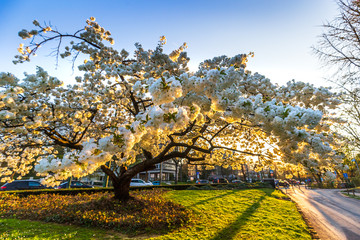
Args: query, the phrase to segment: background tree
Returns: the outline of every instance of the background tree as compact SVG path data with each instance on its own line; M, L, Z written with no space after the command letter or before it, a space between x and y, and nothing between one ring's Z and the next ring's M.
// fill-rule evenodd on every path
M348 123L339 125L341 129L346 132L351 144L357 148L356 152L360 150L360 100L360 18L360 2L356 0L339 0L338 3L340 13L335 19L323 25L324 31L320 38L318 45L314 47L314 51L325 64L335 70L332 82L336 84L339 88L344 93L341 97L345 104L343 107L343 117Z
M292 81L283 86L272 84L269 79L257 73L253 74L245 69L248 55L242 54L232 57L220 56L203 62L195 73L189 72L187 65L189 59L185 51L186 43L169 54L162 52L166 39L162 36L155 50L146 50L137 42L133 59L125 49L119 52L108 45L115 43L110 34L91 17L84 28L72 34L63 34L47 26L41 26L37 21L33 22L37 29L20 31L19 36L30 41L25 45L21 44L14 63L22 63L30 60L42 45L57 42L56 53L61 57L73 57L74 61L80 53L88 57L78 68L85 73L76 79L77 83L63 88L61 81L50 76L40 67L34 75L26 75L23 81L8 73L1 74L0 81L2 89L0 106L1 142L0 173L3 181L11 180L16 174L26 175L36 161L35 170L44 177L47 184L55 184L56 179L65 179L71 176L80 177L88 175L100 168L109 176L114 186L115 198L124 201L129 200L129 187L131 179L138 173L155 168L155 164L175 158L185 159L188 164L232 166L239 169L248 158L255 157L261 160L261 165L269 165L276 159L287 163L300 164L309 169L332 168L337 162L332 146L336 143L329 127L333 118L327 112L337 107L339 103L334 94L324 87L317 88L310 84ZM55 146L62 146L66 151L59 157ZM118 168L110 168L105 165L111 160ZM62 48L66 39L70 40L69 44ZM143 153L144 159L135 158Z

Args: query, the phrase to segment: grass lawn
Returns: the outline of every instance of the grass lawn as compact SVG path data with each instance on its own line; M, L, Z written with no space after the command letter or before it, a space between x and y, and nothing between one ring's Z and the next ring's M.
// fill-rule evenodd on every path
M251 189L249 190L198 190L170 191L165 194L166 198L182 205L194 212L193 213L190 222L179 228L174 229L164 235L159 236L151 235L146 235L136 236L132 239L209 239L213 240L228 239L312 239L305 224L293 203L289 201L278 199L285 196L279 192L269 189ZM126 235L116 232L104 230L94 227L89 228L64 225L49 223L44 223L21 220L7 219L0 219L0 239L128 239Z
M311 239L308 229L301 216L292 202L277 198L285 197L282 193L269 189L253 189L251 190L224 190L216 191L212 190L194 191L172 191L167 194L167 198L179 203L193 210L196 217L190 225L184 228L176 230L166 235L155 238L153 239L209 239L213 240L230 239Z
M22 220L14 219L0 219L0 239L35 239L39 240L68 239L121 239L127 239L126 235L116 232L104 230L99 229L99 230L92 228L88 228L76 226L68 226L60 224L52 223L46 223L35 221Z
M345 191L343 191L342 194L349 197L360 200L360 196L356 195L355 196L351 193L349 194Z

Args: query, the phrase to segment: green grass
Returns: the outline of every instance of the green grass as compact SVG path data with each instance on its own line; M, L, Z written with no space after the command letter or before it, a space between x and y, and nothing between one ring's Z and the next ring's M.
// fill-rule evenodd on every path
M250 190L228 190L176 191L168 192L167 198L171 199L193 210L196 217L190 225L184 228L176 230L166 235L155 238L153 239L209 239L213 240L230 239L311 239L308 229L301 216L292 202L278 199L286 196L279 192L271 189L254 189Z
M89 228L74 226L63 225L54 223L45 223L41 222L24 220L12 219L0 219L0 239L33 239L40 240L67 239L110 239L127 239L125 235L120 233L104 230L100 230Z
M176 229L162 236L137 236L133 239L205 239L214 240L229 239L311 239L306 225L292 202L280 199L286 197L282 193L269 189L252 189L248 190L197 190L169 191L165 197L192 210L194 214L190 223L185 226ZM120 233L92 228L78 227L65 225L9 219L0 219L0 239L118 239L130 239Z
M351 193L349 194L345 191L343 191L342 194L349 197L360 200L360 197L356 195L355 196Z

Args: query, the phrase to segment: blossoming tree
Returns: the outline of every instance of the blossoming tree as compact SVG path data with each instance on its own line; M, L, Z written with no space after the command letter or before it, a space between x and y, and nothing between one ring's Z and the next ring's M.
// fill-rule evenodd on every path
M335 162L334 153L331 147L334 142L334 134L329 134L332 117L326 114L329 109L334 109L339 103L328 88L316 88L311 84L292 81L280 87L271 83L269 79L257 73L253 74L245 69L248 55L242 54L231 58L223 56L203 61L196 72L190 72L187 67L189 59L185 51L186 43L169 54L162 52L166 39L162 36L155 50L145 50L137 42L134 57L129 58L129 53L124 50L119 52L106 43L113 44L112 35L90 17L86 27L72 34L63 34L47 26L42 26L34 20L35 30L21 30L19 36L30 41L25 45L21 44L15 63L27 62L37 52L40 46L57 41L57 54L62 57L74 56L74 61L80 53L88 57L79 68L84 74L76 79L77 83L63 88L61 81L48 75L40 66L35 75L26 75L22 81L11 74L5 73L0 74L1 93L0 110L1 137L0 175L5 182L16 176L25 176L34 166L38 174L44 176L47 184L55 184L54 180L85 176L100 168L110 177L114 186L115 198L126 201L129 197L129 182L137 173L155 168L155 164L174 158L184 158L191 164L240 166L248 156L262 159L262 165L269 165L275 160L293 164L301 164L308 169L330 168ZM65 149L63 155L57 152L57 145ZM116 164L116 169L105 164L110 161ZM61 44L67 39L71 40L63 49Z

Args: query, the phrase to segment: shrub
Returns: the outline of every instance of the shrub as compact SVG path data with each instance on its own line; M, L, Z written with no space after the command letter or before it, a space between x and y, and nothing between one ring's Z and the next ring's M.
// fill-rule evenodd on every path
M199 190L199 187L197 187L193 185L189 187L185 190Z
M358 176L354 177L351 178L351 182L355 185L353 186L360 186L360 172L359 171L357 172Z
M69 195L68 196L51 194L32 195L20 198L19 196L12 194L4 194L0 195L0 217L13 217L21 219L27 219L61 223L101 227L108 229L121 230L128 233L137 234L142 231L146 230L165 231L182 225L190 220L191 212L180 205L164 199L162 196L164 190L154 190L152 191L136 191L132 192L132 198L129 202L123 203L112 199L113 193L101 193Z
M214 190L217 189L212 186L210 185L205 185L203 186L202 186L198 189L203 190Z

